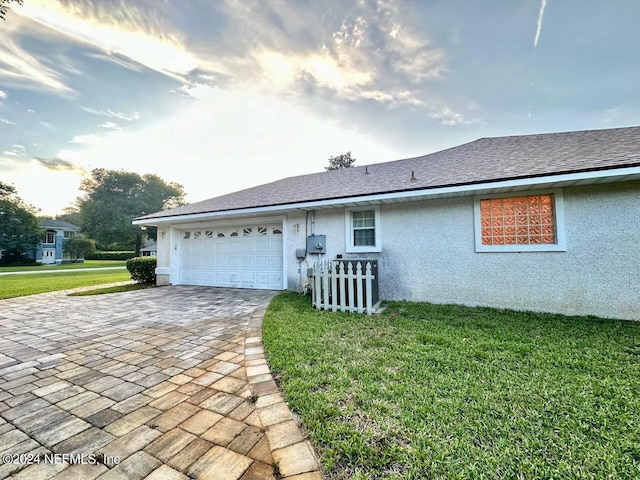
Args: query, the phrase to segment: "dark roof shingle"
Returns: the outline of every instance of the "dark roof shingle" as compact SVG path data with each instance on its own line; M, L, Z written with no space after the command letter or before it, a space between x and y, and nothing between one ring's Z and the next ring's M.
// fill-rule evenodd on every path
M640 126L611 129L489 138L485 138L424 156L287 178L259 186L141 217L145 219L289 204L397 192L525 178L636 166L640 166Z

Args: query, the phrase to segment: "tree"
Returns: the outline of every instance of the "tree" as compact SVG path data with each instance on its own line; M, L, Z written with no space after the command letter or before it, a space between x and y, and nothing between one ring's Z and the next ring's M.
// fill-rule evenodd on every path
M329 166L324 169L328 171L331 170L336 170L344 168L348 168L352 166L356 161L356 159L351 157L351 152L346 152L345 154L334 156L329 157L328 162L329 160Z
M138 255L145 236L155 237L155 229L149 229L145 232L138 226L132 225L133 218L184 204L184 190L182 186L172 182L168 183L156 175L149 174L141 176L137 173L102 169L94 169L91 173L91 177L82 181L80 188L86 194L76 200L81 228L90 238L94 238L99 245L104 247L110 244L126 244L135 248L136 255Z
M64 252L70 256L72 263L76 263L79 258L83 258L96 251L96 246L95 241L83 235L74 235L65 242L64 247Z
M7 13L9 9L10 9L9 4L14 3L21 5L23 4L23 0L0 0L0 19L4 20Z
M2 263L11 263L24 260L28 251L33 250L42 239L43 232L35 215L37 211L33 206L28 205L18 197L15 187L0 182L0 250L2 250Z

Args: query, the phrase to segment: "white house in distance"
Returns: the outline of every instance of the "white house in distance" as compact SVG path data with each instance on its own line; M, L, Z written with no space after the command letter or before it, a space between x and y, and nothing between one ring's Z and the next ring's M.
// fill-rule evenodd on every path
M501 307L640 320L640 127L481 139L421 157L293 177L138 218L134 224L158 226L158 283L269 289L300 290L306 279L307 267L317 260L331 258L378 260L380 298ZM324 242L306 242L310 235L323 235Z

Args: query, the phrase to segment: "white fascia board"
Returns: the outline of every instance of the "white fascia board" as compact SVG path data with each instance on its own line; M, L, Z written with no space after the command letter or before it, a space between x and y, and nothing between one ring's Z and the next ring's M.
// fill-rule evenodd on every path
M510 188L534 187L545 184L558 184L593 179L603 179L615 177L627 177L631 175L640 177L640 167L628 167L617 169L593 171L559 175L551 175L510 180L456 186L428 188L417 190L365 195L352 197L294 203L279 205L200 213L154 218L143 220L134 220L132 224L137 225L181 224L194 221L221 219L225 217L259 215L299 209L308 210L324 207L352 205L356 203L365 204L369 203L373 204L397 200L426 199L439 196L472 195L488 190Z

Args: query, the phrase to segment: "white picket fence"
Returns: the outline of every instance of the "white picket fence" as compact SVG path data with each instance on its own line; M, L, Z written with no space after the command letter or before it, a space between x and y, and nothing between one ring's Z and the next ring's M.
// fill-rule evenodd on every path
M378 305L372 304L372 282L375 278L371 270L371 263L367 261L363 268L362 262L340 262L328 260L320 262L315 262L312 267L312 296L314 308L335 311L366 313L370 315Z

